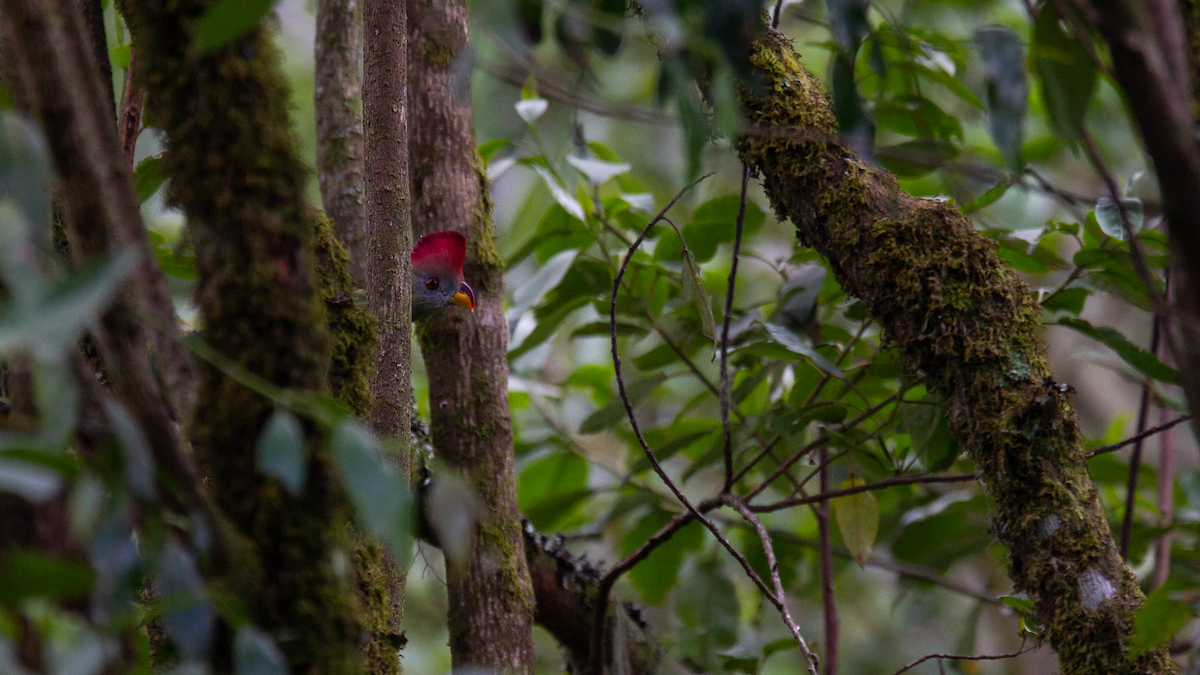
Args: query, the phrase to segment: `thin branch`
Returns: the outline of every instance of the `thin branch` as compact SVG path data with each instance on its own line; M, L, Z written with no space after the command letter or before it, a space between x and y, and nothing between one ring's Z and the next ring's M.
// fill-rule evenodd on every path
M999 660L1014 658L1034 649L1038 648L1038 644L1027 648L1023 642L1021 648L1017 651L1012 653L995 655L970 655L948 654L930 654L922 657L908 664L896 671L893 675L899 675L915 667L920 664L932 659L943 660L976 661Z
M1143 437L1135 441L1129 462L1123 518L1119 541L1119 550L1123 559L1127 561L1135 507L1135 502L1140 468ZM1145 432L1151 403L1151 380L1143 381L1135 436L1140 436ZM1152 321L1152 332L1149 349L1151 354L1157 355L1164 318L1156 315Z
M119 113L118 126L119 143L127 163L132 169L134 162L134 156L140 128L144 96L144 90L136 84L135 75L137 64L137 57L136 50L131 46L128 66L125 77Z
M1170 421L1148 429L1139 434L1114 444L1103 446L1090 451L1086 453L1085 458L1090 459L1102 454L1113 452L1136 443L1145 438L1160 433L1192 419L1192 415L1188 414L1184 414Z
M829 438L827 434L823 432L816 439L805 446L773 471L761 484L745 496L747 502L753 499L797 461L806 454L821 444L828 442ZM843 430L851 429L864 421L889 404L903 392L897 392L877 404L866 410L854 419L838 426Z
M609 309L611 354L620 397L635 435L648 461L657 475L686 509L709 530L742 567L747 576L767 595L773 597L772 592L752 568L746 558L721 534L716 525L702 515L667 475L642 434L627 393L621 370L616 331L616 303L621 281L632 257L652 227L660 221L668 210L690 189L712 174L706 174L682 189L655 215L630 246L614 279ZM597 650L593 655L592 667L598 671L602 670L603 658ZM597 605L597 617L605 616L606 608Z
M839 624L834 591L832 540L829 518L830 514L830 503L827 496L812 508L817 518L822 597L825 631L825 675L836 675L837 669ZM824 496L829 493L828 448L823 446L820 452L820 491Z
M749 172L749 166L743 165L738 214L736 220L735 235L731 266L728 279L725 308L721 336L720 361L720 404L723 433L724 475L723 492L729 492L733 484L732 434L730 420L730 411L732 404L731 386L727 360L731 319L737 271L743 232Z
M825 500L897 486L915 484L949 483L970 481L978 478L977 474L950 474L948 475L933 475L899 476L867 484L831 491L809 496L790 498L769 504L752 506L752 510L760 513L777 511L800 505L816 503Z
M792 617L786 602L786 597L778 570L778 564L771 541L770 534L752 509L743 500L724 492L721 496L723 503L738 511L755 530L759 537L768 564L769 576L775 591L774 596L767 596L777 608L789 630L793 635L806 658L809 674L817 675L818 659L808 646L798 625Z

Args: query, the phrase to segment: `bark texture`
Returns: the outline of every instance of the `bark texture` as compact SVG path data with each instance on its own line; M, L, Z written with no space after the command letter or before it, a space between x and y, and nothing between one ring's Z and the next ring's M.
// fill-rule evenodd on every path
M1192 128L1196 117L1189 73L1196 73L1200 44L1197 37L1197 11L1193 0L1184 0L1183 13L1174 0L1118 0L1111 2L1079 0L1078 4L1089 22L1096 25L1109 47L1114 78L1123 91L1157 175L1172 255L1176 303L1171 317L1175 334L1176 358L1191 414L1200 419L1200 264L1200 150ZM1200 439L1200 424L1192 424L1193 431Z
M351 276L359 287L366 288L367 234L363 158L362 76L363 15L361 0L317 0L315 55L315 105L318 179L325 211L332 220L337 237L348 250Z
M970 220L946 203L917 199L901 191L892 175L863 163L837 141L837 125L827 96L801 62L789 41L772 31L755 44L751 57L759 87L742 94L750 132L737 141L738 154L760 177L777 214L794 222L800 240L826 256L844 289L862 299L904 361L907 370L950 401L952 431L978 465L984 486L994 503L991 525L995 537L1009 549L1010 575L1017 590L1027 592L1067 675L1173 673L1175 669L1162 647L1131 661L1124 651L1134 615L1144 597L1117 552L1084 460L1075 412L1051 379L1040 334L1039 311L1027 288L1000 259L995 244L975 231Z
M323 390L329 355L325 312L314 283L316 215L304 199L305 173L288 120L288 97L276 48L261 26L223 47L207 53L193 47L192 28L212 3L198 0L146 1L121 2L140 59L139 76L148 93L147 111L168 136L163 168L171 182L171 199L184 210L197 259L197 302L204 320L204 341L230 363L284 389ZM222 582L234 597L242 597L253 622L271 634L283 650L292 673L362 673L359 645L364 638L354 581L338 571L335 561L348 559L351 546L346 526L350 513L321 434L310 428L308 480L298 496L260 475L255 468L256 441L275 404L215 368L204 367L192 440L218 504L253 545L252 554L241 555ZM231 668L227 653L217 658L216 671Z
M395 438L405 445L398 455L391 458L405 478L410 477L411 455L408 445L412 415L411 362L411 262L412 239L409 188L408 114L405 93L408 85L407 22L404 2L391 0L367 0L364 11L363 114L367 228L366 239L367 305L377 324L370 393L373 401L370 416L371 426L379 436ZM383 558L386 568L378 575L390 586L391 600L376 602L371 611L387 613L389 629L397 632L403 617L404 575L389 558ZM372 666L378 668L378 658L372 656ZM393 665L389 662L386 669L392 673Z
M433 444L440 458L462 474L483 501L466 560L449 561L447 573L451 654L455 668L478 667L502 673L533 673L532 625L534 610L533 593L523 548L520 517L517 508L516 483L508 399L507 331L503 309L504 265L495 249L486 175L476 149L467 72L454 66L468 48L466 3L456 0L408 0L411 82L408 101L412 116L409 146L412 166L413 226L417 235L448 229L463 233L468 240L465 276L478 296L474 314L454 307L424 321L418 330L429 379Z

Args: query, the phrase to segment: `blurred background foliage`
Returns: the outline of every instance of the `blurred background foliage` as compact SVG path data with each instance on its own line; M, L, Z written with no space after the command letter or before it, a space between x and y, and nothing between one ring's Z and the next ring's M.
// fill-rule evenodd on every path
M745 26L778 9L779 26L831 93L846 142L888 169L913 195L955 201L990 236L1040 300L1057 381L1071 385L1090 449L1116 443L1137 432L1139 401L1148 395L1150 427L1183 413L1176 372L1151 342L1150 302L1112 199L1081 148L1081 120L1124 189L1123 199L1161 290L1166 254L1156 191L1117 90L1049 8L1032 20L1025 4L1009 1L755 2L646 1L639 17L615 0L481 0L470 3L472 47L455 67L473 96L480 152L491 179L498 247L506 260L511 389L521 511L541 532L561 534L571 550L610 564L639 545L680 508L646 463L617 398L607 316L614 275L636 234L674 194L703 174L631 258L615 306L625 382L647 440L677 484L697 500L719 491L723 477L717 348L739 205L740 166L728 139L742 127L735 97ZM36 624L55 673L92 673L114 647L112 635L152 615L164 617L182 657L205 650L215 611L237 625L237 602L204 587L175 521L149 527L163 536L133 551L131 534L146 470L135 428L121 439L124 462L107 473L82 467L65 453L74 399L64 360L77 331L95 318L125 273L122 257L81 272L30 268L21 246L48 251L47 170L38 135L9 116L0 137L5 219L3 281L7 295L0 339L5 354L29 354L43 413L66 426L3 440L0 490L34 500L67 499L71 523L92 547L79 559L32 551L0 570L3 633L17 635L13 622ZM904 370L860 304L844 293L822 259L801 245L750 181L730 334L736 490L761 506L819 492L821 447L830 490L902 477L973 473L946 429L945 406ZM994 654L1018 651L1038 630L1005 575L1005 552L987 533L988 502L973 482L915 481L833 500L832 546L842 672L887 673L929 652ZM777 614L714 540L692 523L621 579L613 597L642 603L666 650L663 673L792 673L804 663ZM1129 563L1148 591L1166 581L1140 618L1134 649L1178 635L1186 667L1195 670L1193 608L1200 487L1193 436L1184 425L1147 440L1132 503L1126 498L1129 465L1122 453L1099 454L1090 464L1115 534L1130 507ZM269 392L283 403L260 444L260 469L288 485L296 481L302 435L292 411L325 424L356 504L384 494L374 442L332 405ZM825 650L817 517L807 505L764 512L794 615L819 654ZM441 553L421 543L410 566L404 663L410 673L449 673ZM156 162L163 145L151 128L138 145L137 186L159 255L187 323L194 267L178 213L165 206ZM275 17L294 96L294 122L308 161L314 160L313 4L283 0ZM238 633L239 672L281 673L277 647L251 625ZM945 661L947 671L970 673L1052 672L1054 655L1042 648L1003 662ZM739 520L717 513L716 520L763 575L766 566L756 536ZM123 85L127 32L108 8L115 92ZM133 606L144 573L160 568L164 598ZM538 629L539 672L558 672L562 659L549 635ZM13 672L15 642L0 640L0 671ZM91 602L87 621L47 600ZM378 534L405 551L407 539L376 517ZM693 81L697 68L706 68L711 115ZM425 375L417 364L416 398L426 410ZM1159 475L1160 458L1174 458L1172 472Z

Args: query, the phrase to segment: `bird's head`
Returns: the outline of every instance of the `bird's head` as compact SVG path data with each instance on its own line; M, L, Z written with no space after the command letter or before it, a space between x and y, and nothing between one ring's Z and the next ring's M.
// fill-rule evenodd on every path
M426 317L449 304L455 304L474 311L475 299L473 289L463 280L463 268L466 242L463 235L452 231L443 231L425 235L418 240L411 253L412 273L412 299L413 319L418 320Z

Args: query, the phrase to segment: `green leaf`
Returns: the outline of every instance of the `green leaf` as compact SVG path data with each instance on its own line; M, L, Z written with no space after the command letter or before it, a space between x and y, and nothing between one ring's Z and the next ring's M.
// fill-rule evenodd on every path
M719 244L733 242L735 235L737 216L740 204L740 195L731 194L709 200L695 209L691 221L682 228L683 239L698 261L705 262L712 258ZM757 204L747 200L743 221L743 236L748 237L760 230L765 220L765 214Z
M955 139L961 141L963 134L961 122L955 117L945 112L937 104L925 97L913 95L905 95L893 100L887 100L878 102L873 111L874 120L882 127L904 135L924 138L928 137L945 140Z
M502 138L497 138L485 142L479 145L478 149L481 159L485 164L489 163L494 155L499 151L513 144L508 139Z
M1127 240L1126 231L1120 216L1120 210L1117 203L1109 197L1100 197L1097 202L1095 208L1095 217L1102 231L1112 237L1123 241ZM1124 209L1129 219L1131 228L1135 235L1142 230L1144 222L1144 210L1142 200L1135 198L1122 198L1119 203Z
M573 156L567 156L567 162L578 171L585 176L590 183L598 186L603 184L620 174L627 172L633 167L628 163L610 162Z
M853 559L863 566L869 558L877 533L879 521L879 506L872 492L863 492L835 498L830 501L841 536ZM838 489L845 489L865 484L862 478L853 477L841 483Z
M513 298L509 310L511 316L519 317L528 309L541 301L548 293L559 285L576 259L579 252L575 250L565 250L558 253L539 267L535 273L529 279L513 292Z
M1131 659L1135 659L1144 653L1165 642L1182 629L1196 616L1194 609L1187 604L1172 597L1180 592L1179 583L1168 582L1151 593L1135 616L1133 630L1129 643L1129 654Z
M902 178L919 178L939 168L960 155L959 149L952 142L935 138L918 138L907 141L878 148L878 157L881 164L891 172Z
M845 379L844 373L832 362L820 354L806 343L797 335L783 326L768 322L762 322L772 341L794 354L804 357L813 363L823 371L840 379Z
M1048 311L1063 311L1077 315L1081 312L1087 299L1092 294L1088 289L1080 287L1070 287L1061 290L1045 298L1041 303L1041 307Z
M125 276L135 268L136 254L133 250L124 250L96 265L89 266L74 272L45 296L35 301L10 305L0 317L0 354L26 351L52 358L62 349L72 344L82 329L97 318L115 297Z
M653 604L660 603L677 581L679 570L686 552L697 550L703 542L703 528L695 521L682 528L630 571L630 578L646 602ZM637 522L621 539L621 549L625 555L641 544L670 520L670 515L660 511L655 511Z
M1117 330L1106 327L1098 327L1083 319L1066 317L1059 319L1056 323L1074 330L1104 344L1110 348L1127 363L1145 376L1169 384L1180 384L1180 376L1176 369L1164 363L1155 355L1135 345Z
M411 536L411 502L408 485L400 476L393 465L384 460L377 440L369 430L357 421L346 419L336 425L331 435L331 448L335 467L345 490L354 506L360 523L390 549L400 561L408 559Z
M519 117L528 124L531 125L547 111L548 107L548 100L540 98L524 98L516 103L514 106Z
M1062 21L1054 3L1042 3L1037 15L1033 31L1032 48L1035 71L1039 74L1042 96L1046 104L1048 118L1054 132L1065 142L1073 145L1078 136L1085 113L1094 91L1098 72L1083 49Z
M277 408L267 422L259 438L257 446L257 469L264 475L278 479L287 490L294 495L299 495L303 490L307 478L308 462L303 429L298 419L291 412L284 408Z
M736 589L721 565L709 558L700 564L681 586L675 600L676 612L683 623L680 639L680 647L690 658L708 662L700 672L719 672L718 652L736 644L740 620L740 611ZM695 522L687 527L696 527Z
M590 493L585 490L589 469L586 460L571 452L559 451L528 465L522 470L518 483L518 503L520 511L539 529L545 531L555 531L559 522L571 514L569 509ZM569 498L565 504L560 498L565 496Z
M201 52L209 52L219 48L245 35L255 29L274 5L275 0L221 0L206 11L197 23L193 38L193 44Z
M250 625L245 625L237 629L234 644L234 662L237 675L288 675L289 671L283 653L270 636Z
M928 394L920 402L906 401L900 405L900 431L909 434L913 446L929 472L938 472L943 471L953 464L961 452L961 448L952 438L949 429L949 415L945 403L938 397Z
M0 564L0 604L11 607L30 597L43 597L58 600L70 600L86 598L93 585L94 574L89 566L75 561L46 555L40 552L15 548L4 555Z
M627 416L623 402L619 395L614 395L607 404L587 417L581 424L579 434L595 434L608 429L624 420ZM662 372L656 372L645 379L626 386L626 392L631 405L635 406L644 399L667 378Z
M539 175L547 186L556 202L571 216L580 221L586 221L586 216L582 206L577 198L569 192L549 170L540 166L533 166L534 171Z
M1021 150L1023 139L1023 122L1028 100L1028 90L1020 37L1012 29L1002 26L991 26L976 31L974 37L985 66L986 74L989 134L1010 169L1015 170L1021 166Z
M712 298L704 286L703 281L702 271L693 254L685 247L683 251L684 263L683 276L684 298L695 306L700 316L702 329L705 335L712 339L714 351L719 347L712 306Z
M977 197L961 205L959 209L964 215L968 215L992 204L1005 194L1014 183L1011 179L1005 178Z
M111 62L122 70L128 71L131 57L131 47L128 45L116 45L111 51Z

